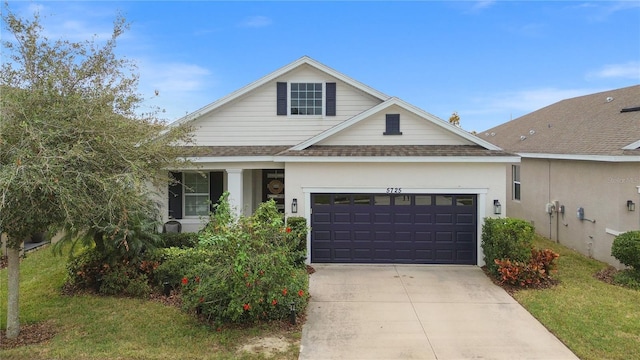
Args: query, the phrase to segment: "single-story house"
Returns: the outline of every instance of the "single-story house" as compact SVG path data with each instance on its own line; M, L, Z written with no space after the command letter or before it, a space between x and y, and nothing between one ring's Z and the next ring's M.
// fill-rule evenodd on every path
M611 256L611 248L614 237L623 232L640 229L640 115L640 85L618 89L564 100L480 133L479 137L521 157L521 162L512 164L507 170L509 200L506 215L527 220L533 223L539 233L587 255L620 267L619 262Z
M506 200L506 183L505 165L519 161L518 157L396 97L391 97L305 56L222 98L178 120L176 124L189 122L195 129L193 168L171 169L174 177L182 183L167 188L165 219L180 221L183 231L196 231L202 226L209 209L208 200L216 201L223 191L229 191L231 205L241 214L251 214L262 201L273 199L286 216L305 217L311 229L307 241L308 261L318 263L382 263L483 264L480 241L483 218L500 215Z

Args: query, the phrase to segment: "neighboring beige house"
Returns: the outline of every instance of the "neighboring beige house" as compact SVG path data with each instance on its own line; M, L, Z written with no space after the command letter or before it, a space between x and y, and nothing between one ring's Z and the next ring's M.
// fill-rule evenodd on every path
M182 231L195 231L201 227L209 210L208 200L217 200L224 190L230 192L230 201L239 213L250 214L263 200L274 199L285 216L304 216L311 227L308 239L309 262L483 264L480 240L483 217L495 216L494 203L506 204L507 178L503 170L505 165L519 161L517 156L504 152L498 147L397 98L388 96L340 73L308 57L303 57L175 122L190 122L196 129L193 161L199 169L173 169L173 175L183 183L169 188L165 220L174 219L182 223Z
M535 224L537 232L558 242L588 255L616 266L621 265L611 255L611 248L614 237L619 233L640 228L640 85L564 100L479 134L480 138L521 156L521 163L511 165L507 171L509 198L507 216L528 220Z

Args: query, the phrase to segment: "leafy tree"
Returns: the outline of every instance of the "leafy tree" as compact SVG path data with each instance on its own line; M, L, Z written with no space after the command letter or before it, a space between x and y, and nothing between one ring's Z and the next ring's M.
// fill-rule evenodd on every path
M449 119L449 123L454 125L458 127L460 127L460 117L458 113L457 112L453 112Z
M157 109L140 115L144 99L137 92L138 78L134 64L115 55L116 40L128 29L125 20L119 16L114 22L112 36L104 42L93 39L82 42L63 40L51 41L44 36L39 15L35 14L32 20L19 18L5 6L3 25L16 40L2 42L4 60L0 73L0 229L8 236L8 301L7 338L16 338L20 330L18 314L19 252L23 240L35 232L65 230L68 241L80 238L95 244L98 250L120 256L132 256L154 238L146 235L157 226L158 205L149 189L168 181L167 167L177 166L180 149L172 144L190 142L190 129L182 126L169 127L159 119Z

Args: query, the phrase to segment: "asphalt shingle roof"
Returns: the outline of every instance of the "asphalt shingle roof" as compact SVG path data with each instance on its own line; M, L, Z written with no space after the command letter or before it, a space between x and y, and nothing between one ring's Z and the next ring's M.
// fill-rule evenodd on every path
M198 146L184 147L187 156L210 157L275 156L340 157L356 156L361 157L414 157L469 156L473 157L480 156L512 156L514 155L503 151L489 150L477 145L403 145L381 146L376 145L366 146L332 146L314 145L302 150L290 150L291 146Z
M610 156L631 155L640 156L640 149L624 150L624 147L640 140L640 111L621 112L621 109L640 107L640 84L629 87L563 100L478 134L479 137L500 147L506 151L518 153L536 153L582 155L606 155Z
M514 156L503 151L488 150L480 146L472 145L403 145L373 146L340 146L314 145L302 150L289 150L278 154L281 156L318 156L325 157L329 156L344 157L352 156L365 157L414 157L469 156Z

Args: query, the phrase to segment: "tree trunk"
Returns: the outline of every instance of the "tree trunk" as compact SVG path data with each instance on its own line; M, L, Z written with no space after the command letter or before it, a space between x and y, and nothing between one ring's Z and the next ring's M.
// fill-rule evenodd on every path
M8 265L7 269L8 273L8 284L7 325L6 335L8 339L14 339L18 337L20 331L19 312L19 280L20 258L20 246L7 246L7 255Z

